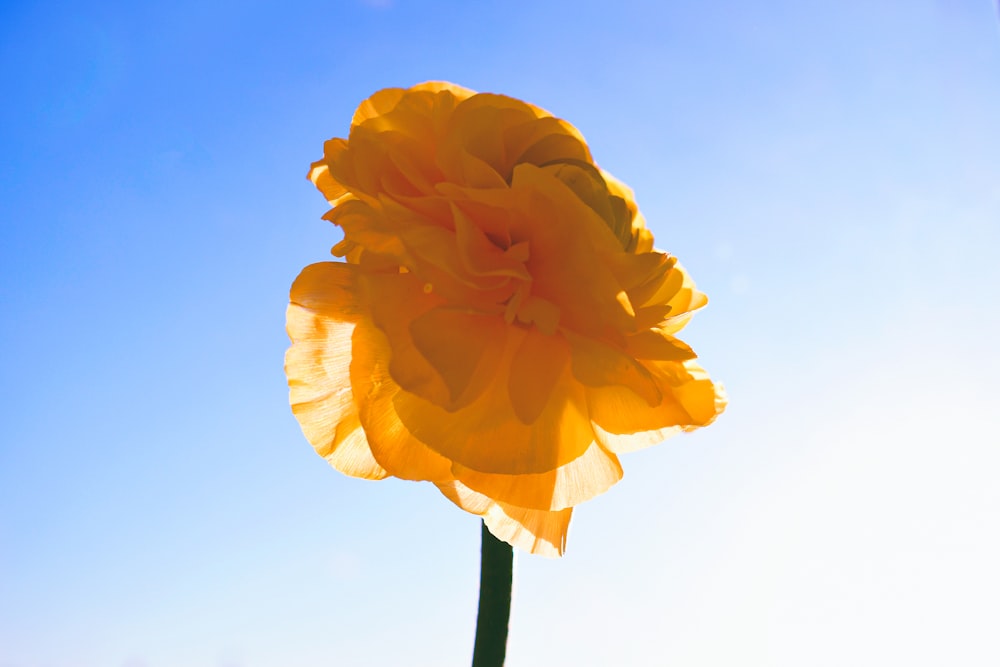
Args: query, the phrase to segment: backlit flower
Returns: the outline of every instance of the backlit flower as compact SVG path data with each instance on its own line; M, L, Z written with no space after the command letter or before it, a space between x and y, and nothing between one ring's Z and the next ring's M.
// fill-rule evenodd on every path
M364 101L355 114L348 139L330 139L308 175L333 207L324 217L345 232L332 254L345 259L308 266L293 284L287 318L292 345L285 358L293 411L315 450L344 474L370 479L397 478L432 482L459 507L481 516L497 537L533 553L562 554L572 507L607 490L623 476L618 455L712 422L726 404L723 392L695 362L693 350L674 336L707 301L673 257L657 250L628 188L596 166L582 137L573 126L532 105L504 96L476 93L448 83L425 83L409 89L385 89Z

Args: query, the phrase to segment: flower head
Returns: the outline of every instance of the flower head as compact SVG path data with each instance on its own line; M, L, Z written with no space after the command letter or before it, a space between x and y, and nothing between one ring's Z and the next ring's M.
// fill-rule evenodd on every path
M292 345L285 358L293 411L315 450L344 474L373 480L389 476L432 482L460 508L482 516L495 536L533 553L561 555L573 507L607 490L623 476L618 454L656 443L673 434L709 424L725 407L724 393L695 362L693 350L674 336L707 300L672 256L653 249L653 240L628 188L596 165L582 136L573 126L528 103L500 95L478 93L447 83L431 82L408 89L383 89L364 101L354 115L348 139L331 139L308 175L333 208L323 217L342 228L345 236L332 253L346 260L309 265L293 284L287 318Z

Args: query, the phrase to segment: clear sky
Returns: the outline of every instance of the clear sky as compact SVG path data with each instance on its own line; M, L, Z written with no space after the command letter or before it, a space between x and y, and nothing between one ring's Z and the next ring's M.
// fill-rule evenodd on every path
M470 662L478 579L478 519L458 510L427 484L342 478L313 453L290 413L282 368L286 291L302 266L323 259L341 234L320 218L327 205L304 176L327 138L344 135L357 102L379 88L439 79L528 99L579 126L600 164L632 186L661 248L679 256L712 300L683 336L731 393L730 409L713 427L623 458L623 483L577 510L564 559L519 556L508 663L511 667L1000 665L1000 389L1000 19L989 0L783 0L755 3L457 1L59 3L41 0L0 5L0 667L180 667L445 666Z

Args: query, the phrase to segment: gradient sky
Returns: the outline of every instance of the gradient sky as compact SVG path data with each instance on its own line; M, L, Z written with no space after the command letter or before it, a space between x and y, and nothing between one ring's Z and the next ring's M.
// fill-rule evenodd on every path
M349 480L329 468L307 445L288 407L283 367L286 291L302 266L323 259L341 234L320 218L327 205L304 176L327 138L345 135L355 105L379 88L439 79L526 99L579 126L601 165L631 185L661 248L679 256L712 301L683 335L730 393L731 407L713 427L623 458L624 482L576 511L565 558L556 561L518 554L509 666L764 667L1000 664L1000 389L1000 20L988 0L875 0L672 3L484 1L60 3L43 0L0 5L0 667L185 667L440 666L469 664L478 591L478 519L459 511L428 484Z

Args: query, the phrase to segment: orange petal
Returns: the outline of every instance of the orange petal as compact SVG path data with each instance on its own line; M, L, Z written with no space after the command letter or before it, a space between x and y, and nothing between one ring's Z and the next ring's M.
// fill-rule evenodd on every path
M631 215L624 200L611 195L601 174L597 167L586 161L572 160L560 160L541 165L542 169L556 177L570 188L582 202L598 214L617 239L623 249L627 247L631 239Z
M412 274L388 273L364 274L359 280L371 309L371 317L374 324L385 335L388 345L381 362L387 363L392 380L405 390L419 395L439 405L450 404L451 394L442 376L416 347L411 334L410 323L444 302L433 293L425 292L419 279Z
M629 355L609 344L582 336L578 336L567 332L566 337L570 344L572 352L572 374L581 382L589 387L602 387L618 385L628 389L634 396L643 400L649 405L656 405L662 400L662 394L648 369Z
M443 482L434 482L438 489L450 500L464 511L481 516L486 513L496 503L489 497L474 491L455 479L451 479Z
M288 307L287 328L293 343L286 354L285 369L289 384L292 409L307 439L317 452L341 472L356 477L380 480L389 473L375 461L360 425L349 376L351 357L351 339L358 307L351 290L354 267L336 263L323 263L307 267L293 285L292 292L293 303Z
M393 406L395 398L403 392L388 371L389 346L384 334L364 318L356 326L352 340L352 359L350 367L351 385L357 401L359 417L369 442L373 456L389 474L404 479L422 481L443 481L451 478L450 468L451 462L433 451L415 437L399 419Z
M509 327L507 345L496 376L476 399L466 406L451 411L408 392L402 392L395 397L394 404L400 419L413 434L445 457L474 470L505 474L539 473L553 470L581 456L594 440L583 388L566 369L553 389L551 397L538 417L531 426L524 424L514 411L508 391L511 360L525 333L516 327Z
M684 342L658 329L650 329L626 336L625 349L626 353L639 359L681 361L695 358L697 356L691 348Z
M332 176L358 197L372 203L383 190L383 182L387 174L395 173L397 169L390 159L390 147L386 145L381 132L369 126L374 120L363 125L352 127L349 142L349 149L338 154L327 156L326 162Z
M543 333L550 336L556 332L560 321L561 312L560 308L549 300L532 295L526 295L522 301L518 299L515 315L517 320L524 325L534 325Z
M464 151L459 151L452 161L452 172L450 180L473 187L482 188L501 188L506 187L507 181L495 168L485 161Z
M661 280L666 273L676 262L676 258L661 252L649 252L636 254L624 251L607 252L602 259L611 271L621 288L627 291L633 302L638 306L644 305L633 296L635 290L639 289L655 280Z
M532 554L553 558L562 556L565 551L569 525L572 514L572 508L555 511L546 511L526 509L498 502L482 517L488 528L497 538Z
M368 120L387 113L391 111L395 107L405 94L407 90L400 88L387 88L378 91L362 102L357 109L352 119L352 125L359 125Z
M641 212L637 212L633 220L632 228L633 230L633 240L628 249L631 252L639 253L650 252L654 250L654 238L652 232L647 228L644 217Z
M629 253L641 254L653 251L653 235L646 227L645 219L635 203L634 193L630 188L607 171L600 169L609 190L618 202L624 205L626 211L620 213L620 219L630 219L630 238L625 248Z
M439 170L432 164L423 159L422 147L417 144L407 142L399 145L388 153L388 158L394 168L383 173L381 184L385 193L396 198L428 196L433 194L435 184L444 178Z
M534 120L533 112L522 103L520 108L483 106L484 98L493 96L476 95L458 105L437 154L437 159L450 182L479 187L506 187L512 166L509 160L508 150L504 137L505 127ZM511 98L499 98L506 103Z
M300 306L308 311L324 315L330 318L345 321L356 321L361 311L357 298L358 287L357 282L357 268L342 262L322 262L306 266L295 280L290 291L290 300L292 304Z
M564 554L572 508L556 511L547 511L526 509L503 503L497 503L485 496L470 489L456 479L446 483L437 483L440 491L462 509L481 516L489 529L496 537L515 547L536 555L556 558Z
M345 238L343 243L361 246L367 251L392 257L396 260L397 264L405 264L408 259L407 250L379 210L373 207L371 203L350 198L326 213L323 218L344 229Z
M559 510L577 505L605 492L622 478L622 470L617 457L594 442L583 455L573 461L550 472L535 474L507 475L483 473L466 468L458 464L453 465L452 471L456 478L468 487L493 499L525 508L541 510Z
M514 244L510 236L510 217L515 214L509 206L497 205L497 200L503 201L502 191L497 191L491 201L478 201L474 196L482 191L446 183L436 184L436 191L448 201L454 218L453 208L457 208L462 211L465 220L472 223L485 235L489 242L501 249L510 249ZM515 258L522 262L528 257L524 256Z
M386 478L389 474L386 469L379 465L372 452L365 433L355 411L350 419L343 419L338 423L335 436L328 447L317 447L317 452L322 456L337 470L351 476L376 480ZM297 415L306 415L305 411L300 411Z
M347 237L387 253L399 252L399 263L416 275L438 295L451 303L471 305L485 311L492 309L499 312L503 309L500 305L514 290L509 273L518 271L486 271L470 272L466 267L466 259L462 256L455 232L385 200L386 214L364 222L366 227L357 233L345 223L345 233ZM383 225L382 221L389 219L393 222ZM399 245L400 250L391 244L390 240ZM504 260L510 266L514 266L512 261Z
M427 91L435 93L447 92L455 98L459 100L463 100L476 94L473 90L467 88L450 82L442 81L428 81L412 86L410 90L419 91Z
M464 268L469 274L477 276L506 276L528 281L532 279L523 262L528 258L528 243L522 243L509 250L505 250L489 239L485 233L459 208L453 205L452 209L458 254Z
M597 387L587 389L589 410L599 441L611 451L618 454L655 444L677 433L708 425L722 412L726 404L725 392L721 386L713 383L703 369L694 362L645 362L664 396L657 405L650 405L623 387Z
M554 153L560 157L570 158L586 155L586 148L576 130L563 121L556 120L543 110L516 99L500 95L480 94L467 99L456 107L449 130L438 152L438 159L444 164L452 182L476 185L464 170L462 156L467 156L484 165L488 165L501 182L491 185L482 182L483 187L503 187L509 182L514 166L523 159L524 153L555 132L559 133L570 147Z
M531 126L529 130L534 141L516 156L516 162L540 165L562 160L578 160L592 163L590 152L583 137L575 127L566 121L551 116L541 118ZM513 141L515 145L520 142Z
M668 317L671 311L671 307L667 305L654 305L640 308L636 310L636 329L641 330L648 328L658 328L663 324Z
M457 404L460 397L466 393L475 378L486 380L492 378L504 348L506 327L502 320L493 316L451 308L438 307L425 312L410 323L409 330L416 349L424 356L442 377L450 392L451 404ZM484 383L477 383L476 395L485 388Z
M644 306L656 304L669 306L671 315L659 326L666 334L674 334L684 327L691 318L691 313L707 304L707 297L696 289L693 281L682 265L678 262L659 280L646 285L630 295Z
M535 327L530 327L512 358L508 381L510 401L516 415L526 426L534 423L550 400L556 384L563 375L569 359L569 347L561 336L547 335Z
M349 195L348 191L339 183L332 176L326 163L322 161L318 161L311 164L310 170L308 173L308 177L326 198L328 202L331 206L335 206Z
M533 277L532 294L559 306L561 324L585 335L603 336L608 329L627 330L634 328L634 312L610 270L600 261L603 253L621 248L613 233L599 216L585 204L559 179L539 168L529 164L521 164L515 170L511 191L513 200L524 207L523 215L512 218L511 237L530 241L532 254L526 265Z

